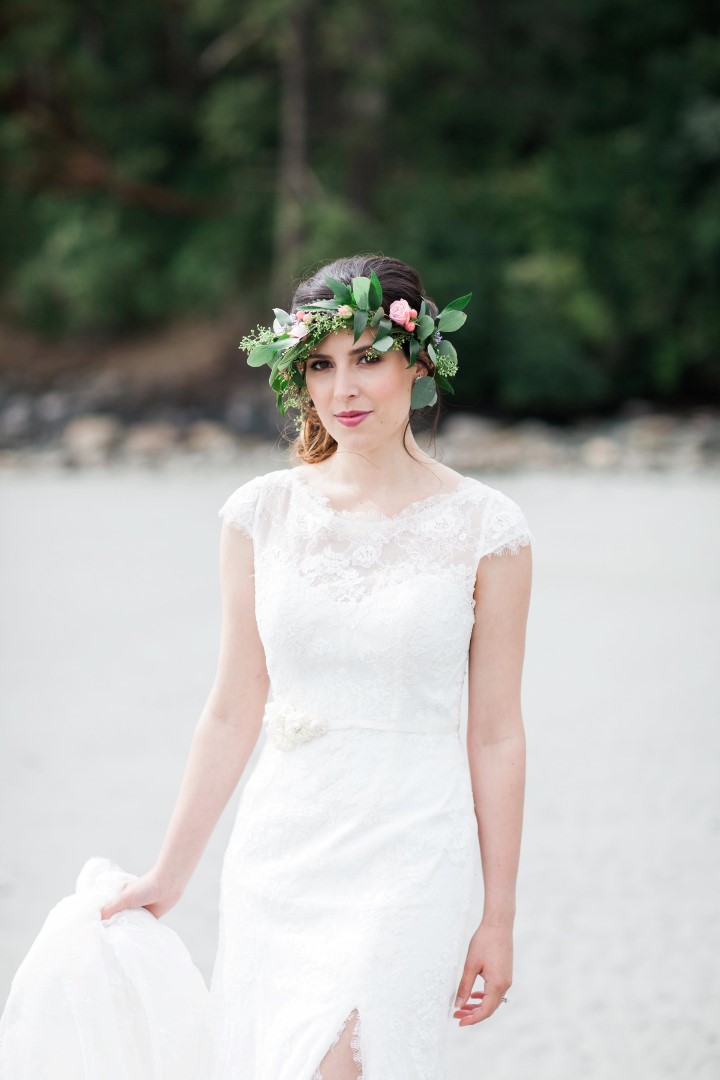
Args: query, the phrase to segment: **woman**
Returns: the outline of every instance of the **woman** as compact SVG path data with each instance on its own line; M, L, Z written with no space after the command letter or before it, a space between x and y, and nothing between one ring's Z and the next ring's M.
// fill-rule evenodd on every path
M448 1019L467 1027L492 1016L511 984L515 896L524 792L524 738L520 693L531 579L531 535L519 506L496 489L436 462L419 448L408 422L416 405L434 402L457 361L445 335L464 321L465 296L439 314L414 270L398 260L373 255L337 260L297 287L290 314L277 308L274 326L244 340L251 364L268 362L279 403L300 408L294 466L256 476L233 492L221 509L222 640L216 677L197 727L177 804L155 866L102 908L102 920L141 906L159 918L178 902L265 726L267 738L240 800L221 878L220 939L211 988L212 1080L437 1080L448 1075ZM484 877L483 917L467 943L466 928L478 848ZM458 736L465 672L469 689L467 757Z

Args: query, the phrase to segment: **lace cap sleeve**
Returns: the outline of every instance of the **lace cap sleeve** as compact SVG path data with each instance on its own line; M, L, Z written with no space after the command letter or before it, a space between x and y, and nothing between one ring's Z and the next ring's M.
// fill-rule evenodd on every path
M227 523L246 534L249 538L254 539L254 525L257 501L262 485L263 476L256 476L239 487L232 493L218 511L218 516L222 517L223 523Z
M490 499L482 531L481 541L480 558L490 554L499 556L507 553L517 555L521 547L534 542L535 538L529 528L524 513L516 502L500 491L496 491Z

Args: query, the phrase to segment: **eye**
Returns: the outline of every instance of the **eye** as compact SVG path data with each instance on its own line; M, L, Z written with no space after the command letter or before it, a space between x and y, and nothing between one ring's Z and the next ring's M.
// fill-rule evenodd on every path
M369 364L375 364L384 358L380 355L372 357L366 353L361 355L358 359L360 361L365 361ZM323 360L315 360L308 365L311 370L325 370L320 365L329 364L329 361Z

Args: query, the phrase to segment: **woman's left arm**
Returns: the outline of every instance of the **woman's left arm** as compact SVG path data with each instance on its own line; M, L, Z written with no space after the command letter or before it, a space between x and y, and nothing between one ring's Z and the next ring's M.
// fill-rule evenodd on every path
M521 685L532 578L532 549L528 543L513 554L483 556L477 569L475 620L469 654L468 681L468 756L478 828L484 887L483 919L471 940L455 1003L461 1026L477 1023L494 1013L512 981L513 927L515 912L515 893L520 851L525 787L525 736L521 707ZM484 978L484 990L470 993L478 973ZM481 1004L469 1002L470 997L482 999Z

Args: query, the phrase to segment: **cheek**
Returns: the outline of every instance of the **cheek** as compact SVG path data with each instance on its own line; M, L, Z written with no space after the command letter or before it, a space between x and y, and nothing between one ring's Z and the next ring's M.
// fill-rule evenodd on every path
M412 384L409 375L402 364L392 365L388 364L379 375L374 388L379 398L384 398L389 403L393 401L404 404L404 400Z

